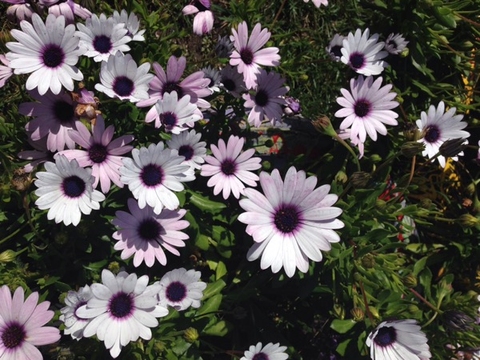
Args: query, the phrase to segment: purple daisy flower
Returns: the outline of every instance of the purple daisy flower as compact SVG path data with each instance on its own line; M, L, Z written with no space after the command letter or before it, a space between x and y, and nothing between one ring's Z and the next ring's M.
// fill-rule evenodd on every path
M60 310L62 315L60 315L59 320L64 322L65 326L64 335L70 335L73 339L80 340L83 336L83 331L84 329L90 321L90 319L85 319L80 317L76 314L76 310L87 303L93 296L90 288L88 285L80 287L78 291L68 291L65 301L66 306Z
M172 132L173 134L177 134L188 129L190 127L194 127L194 122L200 120L202 117L196 105L191 103L189 95L185 95L179 99L176 91L172 91L171 93L165 93L162 99L158 100L155 106L156 107L156 111L159 115L159 122L155 121L155 127L157 128L163 125L166 132Z
M201 165L206 161L204 159L206 155L206 142L200 141L202 133L196 133L194 129L190 131L184 131L177 135L172 135L171 139L167 141L167 146L171 149L177 150L179 155L185 157L184 163L189 165L192 169L201 169Z
M7 15L13 22L16 19L21 22L23 20L31 21L30 20L35 11L30 3L30 0L16 0L0 0L5 3L12 4L7 9Z
M190 15L195 14L193 25L193 30L195 34L199 35L203 35L209 33L213 29L214 17L213 13L210 9L210 0L193 0L192 3L184 7L182 11L184 15Z
M391 33L387 38L385 42L385 50L392 54L396 55L400 54L405 50L407 45L408 45L409 41L406 41L402 34L397 34Z
M66 22L68 24L73 24L75 21L74 16L76 15L83 19L86 19L92 16L92 13L87 9L76 3L72 0L39 0L39 4L48 8L49 14L53 14L57 17L62 15L65 16Z
M8 60L5 56L6 55L0 55L0 61L6 66L0 65L0 88L2 88L10 77L13 75L13 69L9 67L10 62Z
M227 199L231 192L234 197L238 199L245 189L244 183L250 186L255 187L259 177L251 171L261 168L261 158L257 157L253 157L256 149L249 149L241 153L245 140L231 134L226 145L223 139L219 139L218 146L211 144L211 150L214 156L207 156L205 160L207 164L202 165L201 171L200 175L212 177L207 181L207 186L214 187L213 191L214 195L218 195L222 191L223 198Z

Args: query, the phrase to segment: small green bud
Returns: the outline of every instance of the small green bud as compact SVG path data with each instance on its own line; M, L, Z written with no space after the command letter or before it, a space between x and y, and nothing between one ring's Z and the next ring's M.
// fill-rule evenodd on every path
M383 160L381 156L377 154L373 154L370 156L370 160L374 163L378 163L382 161Z
M108 265L108 269L114 274L118 274L120 270L120 266L118 262L114 261Z
M340 171L336 174L335 178L336 182L344 184L348 181L348 177L344 171Z
M409 54L409 48L406 48L402 50L400 54L400 57L404 58L408 56Z
M378 310L375 308L377 307L369 306L369 308L368 308L370 312L374 318L379 319L380 317Z
M193 343L198 340L199 336L199 335L198 331L194 328L192 327L188 327L184 332L184 337L187 342L192 343Z
M371 174L361 171L357 171L359 172L354 172L351 177L351 181L352 185L356 188L364 188L368 183L371 178Z
M363 321L364 317L364 311L360 308L356 307L351 310L351 314L353 318L354 321L357 322Z
M362 266L367 269L373 268L374 267L376 263L374 255L369 253L362 257L361 262Z
M3 251L0 255L0 262L3 263L7 263L15 260L16 256L16 252L12 250L9 250L11 249Z
M265 160L265 161L262 162L262 170L266 171L270 171L272 167L272 165L270 161Z
M327 135L335 138L338 136L331 123L330 119L325 115L320 115L317 119L312 121L313 126L317 129L316 130Z
M385 209L386 205L386 201L382 199L377 199L375 205L376 208L380 210L381 210Z
M420 202L420 206L425 209L430 209L432 205L432 200L428 198L422 198Z
M416 125L412 123L409 127L408 129L404 130L404 135L407 141L412 142L418 142L416 141L422 138L422 134L416 126Z
M339 304L334 304L333 309L334 315L338 318L343 320L345 317L345 309Z
M400 150L403 156L410 158L417 155L418 154L423 151L425 147L423 143L421 143L414 141L410 141L408 142L407 142L402 145Z
M413 288L417 286L417 280L416 276L411 273L407 275L402 279L403 284L408 288Z
M473 227L479 224L480 222L480 220L476 217L468 213L464 213L466 214L462 214L457 220L460 225L465 228L468 228Z
M419 307L418 306L414 304L410 304L408 307L408 309L409 313L413 314L417 314L419 310Z

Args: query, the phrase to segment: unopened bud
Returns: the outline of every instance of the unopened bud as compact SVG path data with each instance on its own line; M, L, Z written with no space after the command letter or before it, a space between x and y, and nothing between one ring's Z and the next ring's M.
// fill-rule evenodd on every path
M352 185L356 188L365 188L371 178L371 174L361 171L357 171L359 172L354 172L351 177L351 181Z
M468 143L465 139L461 138L457 138L459 139L451 139L446 141L440 146L439 151L442 156L447 157L453 157L457 155L464 150Z
M369 253L362 257L361 262L362 266L367 269L373 268L375 265L376 264L374 255L373 255Z
M316 129L318 131L332 137L337 137L337 134L335 130L334 130L330 120L326 115L320 115L317 119L312 122L313 125Z
M409 313L413 314L417 314L419 310L419 307L418 306L414 304L410 304L408 307L408 309Z
M357 322L363 321L364 317L364 311L360 308L354 308L351 310L351 314L352 316L354 321Z
M342 306L338 304L334 304L333 309L334 315L338 318L343 320L345 317L345 310Z
M414 141L411 141L407 142L402 145L400 150L402 154L406 157L410 158L417 155L418 154L423 151L425 147L423 143L421 143Z
M381 210L384 209L385 209L386 205L386 201L382 199L377 199L375 205L376 208Z
M410 273L411 274L406 275L402 280L403 284L408 288L413 288L417 286L417 280L416 276Z
M10 250L6 250L1 253L0 254L0 263L7 263L12 261L15 260L16 256L16 252L12 250L8 249Z
M341 171L340 171L336 174L335 179L338 183L342 183L343 184L347 182L348 178L348 177L345 172Z
M120 270L120 266L118 262L114 261L110 263L109 262L108 269L114 274L118 274L118 273Z
M192 343L198 340L199 336L199 335L198 331L194 328L192 327L188 327L184 332L184 337L187 342Z
M479 224L480 222L480 220L476 217L468 213L464 213L466 214L462 214L457 220L460 225L465 228L473 227Z
M443 320L445 323L448 329L455 331L472 331L475 320L466 314L461 311L457 310L449 310L444 312L443 316Z
M378 310L374 307L373 306L369 306L369 311L374 318L379 319L380 317Z

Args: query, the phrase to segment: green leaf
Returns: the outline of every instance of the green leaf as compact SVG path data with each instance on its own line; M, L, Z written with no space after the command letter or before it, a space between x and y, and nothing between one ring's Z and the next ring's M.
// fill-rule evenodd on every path
M334 319L331 324L330 328L341 334L343 334L347 332L353 328L355 326L356 322L351 319L343 319L345 320L339 319Z
M197 312L197 317L203 315L214 312L216 312L219 308L223 298L223 294L216 294L210 298L201 306Z
M423 258L416 262L414 266L413 273L415 276L419 276L418 275L425 267L428 257L423 257Z
M227 206L224 203L213 201L208 198L193 192L187 190L187 200L196 207L203 211L206 211L212 213L218 213Z
M208 283L207 287L203 293L203 299L205 300L219 293L226 285L225 281L221 279L220 279L212 283Z
M216 268L216 278L217 280L224 276L226 273L227 275L227 269L225 263L221 261L219 261Z
M203 331L202 333L207 334L205 335L217 336L221 337L226 335L231 329L232 328L231 324L230 324L223 320L220 321L215 323L211 326L207 326Z

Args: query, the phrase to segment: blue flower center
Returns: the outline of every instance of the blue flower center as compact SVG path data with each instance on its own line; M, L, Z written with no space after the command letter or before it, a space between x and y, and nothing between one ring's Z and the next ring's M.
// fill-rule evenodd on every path
M223 162L221 165L221 171L226 175L234 175L237 167L236 164L233 160L227 159L223 161Z
M151 218L147 218L147 219L142 220L139 225L137 231L142 240L151 241L158 239L159 236L162 229L161 225L155 219Z
M168 111L169 112L167 112L160 114L160 121L167 127L172 127L176 125L178 121L176 114Z
M46 47L43 51L42 56L43 62L47 67L51 68L55 68L62 64L65 58L65 55L63 49L57 45L53 44L50 44L46 46Z
M186 287L183 283L176 281L169 284L166 290L166 296L169 301L174 302L179 302L183 300L186 296L187 291Z
M369 113L371 109L371 103L368 101L364 99L359 99L361 100L357 100L354 105L354 110L355 114L359 117L364 117L369 114Z
M374 339L374 342L378 345L382 347L385 347L395 342L396 340L396 332L395 328L391 327L383 327L378 330L377 334Z
M179 85L177 82L168 82L164 84L162 88L162 95L166 93L170 93L174 91L178 94L177 95L178 99L182 98L184 94L183 90Z
M75 176L71 176L64 179L62 185L64 194L69 197L72 198L76 198L81 196L84 192L86 188L86 185L84 180L79 177L74 175Z
M261 89L259 90L258 90L255 96L255 104L261 107L265 107L268 103L269 101L269 97L266 91Z
M120 96L130 96L132 93L134 89L134 85L133 81L129 78L125 76L120 76L115 79L112 87L115 93Z
M252 359L253 360L269 360L268 354L267 356L265 353L261 352L262 353L255 354Z
M72 104L67 102L67 101L62 100L58 100L54 102L53 107L53 113L56 119L63 125L69 125L73 122L74 116L74 108Z
M431 143L435 143L440 137L440 131L438 127L434 125L430 125L425 128L425 133L424 138L426 142Z
M104 145L100 144L93 144L88 151L89 156L91 161L95 163L103 163L105 160L108 154L107 149Z
M365 58L364 54L360 53L352 53L350 56L350 64L352 68L356 69L360 69L364 66L365 62Z
M17 347L22 344L25 338L26 334L23 327L17 323L10 323L7 327L3 332L1 336L2 341L4 346L9 349L13 349Z
M129 294L121 292L112 297L109 304L109 310L112 315L117 318L123 318L130 315L133 307L133 303L132 299Z
M188 145L183 145L179 148L178 153L179 155L185 157L185 161L191 160L194 154L194 151L192 147Z
M294 231L297 227L300 221L298 212L296 207L288 205L284 205L278 210L277 210L274 216L274 223L277 229L283 233L290 233Z
M154 187L162 183L163 178L164 174L162 168L159 166L153 164L149 164L144 167L140 175L143 182L146 186Z
M102 54L104 54L109 53L112 48L112 45L111 40L108 36L102 35L98 35L100 36L96 36L93 40L93 46L95 50Z

